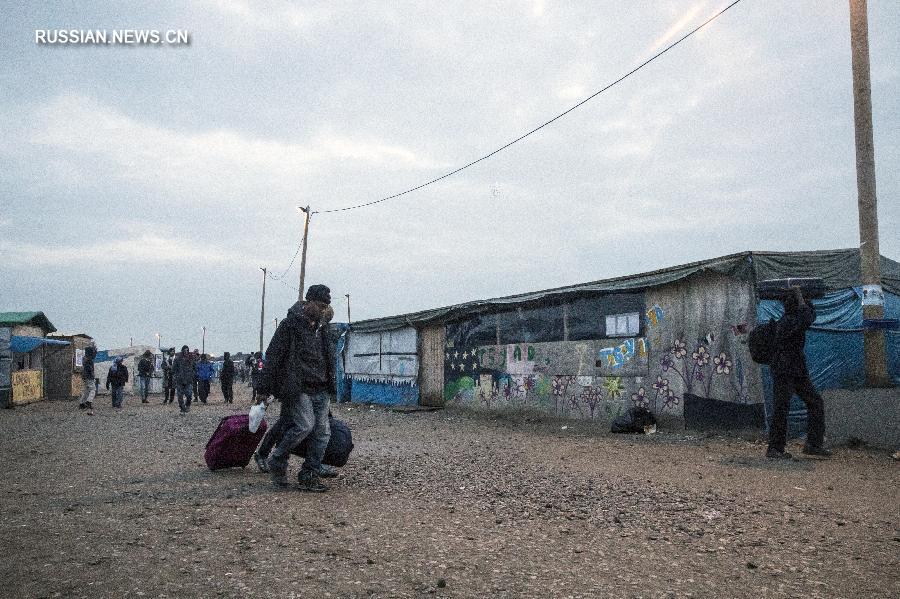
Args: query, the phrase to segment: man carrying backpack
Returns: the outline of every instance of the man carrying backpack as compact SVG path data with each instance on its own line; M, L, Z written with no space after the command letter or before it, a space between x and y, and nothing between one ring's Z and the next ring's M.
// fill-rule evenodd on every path
M815 311L811 303L805 300L799 287L792 287L793 293L783 300L786 313L777 321L775 350L770 365L773 381L773 415L766 457L774 459L792 459L791 454L785 451L789 407L792 394L796 393L806 404L808 413L807 439L803 449L804 454L826 458L831 456L831 452L823 448L824 434L824 406L822 398L816 390L809 376L804 350L806 332L815 320Z

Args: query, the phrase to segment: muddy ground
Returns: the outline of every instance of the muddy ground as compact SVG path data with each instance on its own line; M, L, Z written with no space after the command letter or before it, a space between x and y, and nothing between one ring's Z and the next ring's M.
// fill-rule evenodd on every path
M129 396L120 412L99 397L92 416L78 410L74 402L46 402L0 411L2 482L0 489L0 596L19 597L900 597L900 465L885 452L838 448L832 461L767 462L761 442L676 431L638 437L613 435L588 423L487 416L456 410L404 414L366 406L342 404L333 411L353 427L356 450L326 495L277 490L254 467L211 473L203 461L204 445L222 416L247 410L249 401L241 388L234 406L223 405L219 395L185 415L155 398L147 405Z

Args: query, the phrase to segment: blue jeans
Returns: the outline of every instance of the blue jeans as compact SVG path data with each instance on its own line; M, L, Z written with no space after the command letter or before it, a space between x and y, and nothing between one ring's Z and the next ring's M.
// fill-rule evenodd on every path
M271 439L278 440L270 459L269 464L273 472L281 472L286 471L291 451L309 435L313 435L302 466L300 476L316 474L319 470L330 436L330 429L328 415L331 395L327 392L323 391L312 394L301 394L299 398L291 400L283 400L280 415L271 432Z
M190 408L192 398L193 383L185 384L176 383L176 392L180 409L183 411ZM183 400L186 396L186 402Z
M147 376L139 376L139 385L142 402L147 402L150 388L151 377Z
M111 389L111 395L112 407L119 408L117 407L122 407L124 396L124 386L113 386Z

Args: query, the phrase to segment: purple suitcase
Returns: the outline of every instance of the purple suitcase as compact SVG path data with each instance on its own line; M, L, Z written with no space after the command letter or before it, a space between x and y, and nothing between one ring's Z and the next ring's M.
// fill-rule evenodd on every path
M249 463L255 450L267 430L267 423L263 420L258 430L254 434L248 429L249 418L248 414L238 414L223 418L207 444L204 457L209 468L213 471L226 468L237 467L246 467Z

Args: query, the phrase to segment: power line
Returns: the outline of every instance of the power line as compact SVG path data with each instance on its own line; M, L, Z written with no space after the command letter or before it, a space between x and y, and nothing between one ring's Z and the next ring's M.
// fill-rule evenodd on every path
M403 196L452 176L497 154L549 125L593 99L639 71L652 62L697 32L740 2L742 0L735 0L695 28L641 64L598 91L556 116L497 149L450 172L407 190L373 201L342 208L319 211L323 214L346 211L370 206Z
M282 279L276 278L272 275L268 273L265 275L270 279L280 283L281 284L295 291L299 292L299 289L296 287L287 283Z
M277 276L266 273L271 280L279 281L287 275L300 252L304 242L301 241L296 250L288 266L282 274Z

